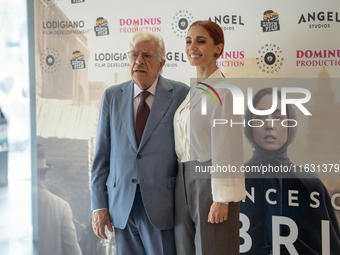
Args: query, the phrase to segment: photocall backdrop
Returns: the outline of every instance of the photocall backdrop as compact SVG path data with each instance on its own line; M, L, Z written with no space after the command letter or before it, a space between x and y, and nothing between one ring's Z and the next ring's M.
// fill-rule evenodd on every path
M90 172L96 140L96 131L101 98L105 88L130 80L129 63L127 55L129 48L129 36L136 31L143 30L158 33L164 38L166 50L166 63L163 70L164 77L190 84L190 78L195 77L195 68L189 65L185 52L185 38L190 24L197 20L212 20L223 28L225 39L225 47L221 57L217 60L217 64L227 78L271 79L273 88L278 78L288 88L290 79L309 78L310 84L301 81L313 96L306 106L311 112L313 116L296 116L304 121L299 122L298 133L294 142L289 148L288 157L296 164L339 164L340 145L340 130L338 122L340 115L340 90L339 85L340 71L340 13L340 4L337 0L319 1L300 1L288 0L283 2L219 0L209 1L153 1L65 0L34 0L36 92L36 118L37 142L44 145L47 162L55 167L52 171L48 171L45 183L46 188L57 196L68 202L72 210L78 242L84 254L115 254L115 243L114 238L104 241L94 236L91 226L90 197ZM330 195L332 204L339 219L340 213L340 178L324 178L322 180ZM252 154L252 148L244 137L244 159L248 160ZM246 241L241 246L241 253L248 252L252 244ZM254 82L253 92L262 88L258 82ZM329 236L325 235L321 242L330 243ZM247 200L251 198L252 192L248 190ZM39 205L39 214L45 213L41 209L43 205ZM299 201L310 197L298 197ZM242 215L241 220L248 215Z

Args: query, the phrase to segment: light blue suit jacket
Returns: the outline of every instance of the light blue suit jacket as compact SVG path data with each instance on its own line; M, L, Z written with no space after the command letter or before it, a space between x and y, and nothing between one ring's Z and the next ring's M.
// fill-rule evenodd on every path
M109 87L104 93L100 111L95 154L92 168L91 183L91 209L108 208L113 226L124 230L133 204L136 191L136 179L139 179L142 197L146 211L151 222L155 227L161 230L172 229L174 225L174 189L177 172L177 157L175 152L174 143L173 116L175 112L188 93L189 87L184 84L163 78L159 76L155 96L139 148L137 148L134 129L133 97L134 89L133 82L129 81L116 86Z

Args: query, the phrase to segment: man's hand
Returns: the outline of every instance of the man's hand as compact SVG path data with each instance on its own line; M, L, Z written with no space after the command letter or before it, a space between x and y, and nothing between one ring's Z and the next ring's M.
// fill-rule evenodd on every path
M110 232L113 232L113 229L110 220L110 218L108 210L101 210L93 212L92 217L92 225L94 232L99 238L103 239L107 239L107 237L105 233L105 226L106 224Z
M228 204L224 204L216 202L213 202L210 208L210 211L208 217L208 222L213 223L221 223L227 220L228 214Z

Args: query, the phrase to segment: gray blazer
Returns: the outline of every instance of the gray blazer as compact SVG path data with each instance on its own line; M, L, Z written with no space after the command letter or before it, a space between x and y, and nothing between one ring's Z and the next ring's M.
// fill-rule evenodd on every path
M38 235L39 241L38 246L39 254L58 255L81 255L82 253L78 244L76 232L72 217L72 211L68 203L59 197L53 194L46 189L43 184L39 182L38 185L38 215L39 219L38 230Z
M102 100L98 124L98 129L95 154L91 172L91 210L102 208L109 209L111 220L115 228L124 229L130 213L136 192L137 178L139 179L141 193L146 211L151 222L155 227L161 230L172 229L174 225L174 189L177 172L177 157L175 152L174 143L173 116L175 112L188 93L189 87L184 84L160 77L159 78L153 103L139 148L137 148L134 130L133 95L134 89L133 82L129 81L116 86L109 87L104 93Z

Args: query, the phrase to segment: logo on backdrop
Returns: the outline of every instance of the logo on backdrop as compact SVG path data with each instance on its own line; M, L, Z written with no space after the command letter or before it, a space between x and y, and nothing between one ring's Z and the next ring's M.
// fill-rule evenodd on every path
M164 66L165 67L178 67L180 63L186 63L186 58L185 53L181 52L174 52L170 51L166 53L166 62Z
M332 23L336 22L340 22L340 16L338 12L327 12L321 11L319 12L315 12L304 14L301 15L299 19L298 24L307 24L310 29L314 28L317 29L330 28Z
M81 20L75 21L70 21L64 20L66 21L44 21L42 22L43 34L46 35L63 35L80 34L84 34L85 21Z
M96 19L96 27L95 25L94 30L96 34L96 36L102 36L109 35L109 30L108 23L107 19L102 18L104 17L100 17Z
M71 0L71 4L80 3L82 3L86 1L84 0Z
M296 66L302 67L319 66L340 66L340 49L333 49L331 50L297 50L296 52L296 56L297 60L296 62Z
M40 0L40 1L43 5L45 7L54 7L58 4L59 0Z
M129 67L129 62L128 57L126 52L122 53L123 52L117 53L111 53L99 52L94 54L94 58L95 68L114 68Z
M244 24L242 20L242 16L238 15L218 15L220 16L209 17L209 20L214 22L220 25L223 31L230 31L235 30L235 26L244 26Z
M219 58L218 58L216 63L218 67L244 67L244 63L245 53L244 51L228 51L223 52Z
M194 17L193 17L192 13L187 10L180 10L173 15L171 24L172 28L172 32L178 37L183 38L187 35L188 28L189 28L192 22Z
M280 30L279 17L278 13L273 11L274 10L268 10L263 13L263 19L261 22L261 26L263 30L263 32L267 32L278 31Z
M72 68L72 70L79 70L84 69L86 68L85 63L85 57L83 53L82 53L78 50L77 50L73 52L71 61L70 61Z
M46 73L53 73L57 71L59 69L61 61L59 52L56 49L52 48L46 48L40 55L40 66L43 72Z
M161 20L160 16L155 18L142 18L130 19L132 18L124 19L119 19L119 33L133 33L139 31L148 31L158 33L162 32L161 31Z
M275 44L271 43L263 45L259 51L258 49L258 52L260 56L256 58L257 62L257 64L262 72L268 74L272 74L276 73L280 70L283 65L284 58L282 56L282 51L280 47Z

